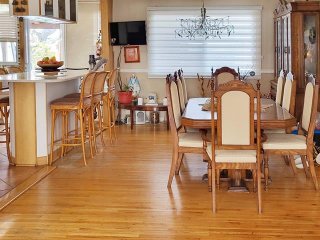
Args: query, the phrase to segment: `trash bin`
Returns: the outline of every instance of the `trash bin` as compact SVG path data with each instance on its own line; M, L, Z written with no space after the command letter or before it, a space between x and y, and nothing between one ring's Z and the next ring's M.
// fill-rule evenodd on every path
M154 124L158 124L159 122L159 112L157 111L152 111L150 114L150 123Z

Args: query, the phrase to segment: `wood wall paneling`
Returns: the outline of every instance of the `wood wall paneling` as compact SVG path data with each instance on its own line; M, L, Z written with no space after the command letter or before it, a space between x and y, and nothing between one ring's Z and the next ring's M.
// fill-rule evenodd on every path
M36 120L35 87L35 83L14 83L14 112L15 120L14 124L15 130L15 165L37 165L36 136Z

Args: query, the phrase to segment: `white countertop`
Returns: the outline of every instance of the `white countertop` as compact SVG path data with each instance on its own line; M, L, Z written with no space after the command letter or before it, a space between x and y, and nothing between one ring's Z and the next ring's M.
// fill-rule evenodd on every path
M40 83L63 82L72 80L77 79L84 76L88 73L88 70L68 70L66 71L62 71L57 73L43 73L39 71L26 72L14 74L0 75L0 82L19 82L23 83L30 82Z

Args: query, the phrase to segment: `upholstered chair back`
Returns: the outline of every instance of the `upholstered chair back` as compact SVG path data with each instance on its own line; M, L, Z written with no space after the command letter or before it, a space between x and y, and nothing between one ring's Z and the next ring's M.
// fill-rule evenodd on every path
M284 80L284 73L282 69L280 72L279 78L278 76L277 88L276 97L275 101L276 103L281 105L282 101L283 88Z
M290 110L290 107L291 101L293 98L292 93L293 81L293 76L291 72L289 72L286 77L285 83L284 86L282 102L282 107L288 111ZM278 83L279 85L279 82Z
M185 105L186 105L184 96L184 92L182 83L180 79L178 78L176 82L177 84L178 90L179 100L181 111L182 113L185 109Z
M177 85L173 80L170 85L170 90L171 100L170 102L172 110L173 115L173 119L175 124L176 129L180 128L181 126L181 118L180 103L178 90Z
M238 91L231 91L225 93L221 98L221 124L222 140L222 144L227 145L250 145L250 99L249 95L244 92ZM235 118L236 120L237 124L235 124Z
M183 75L181 75L180 78L183 88L184 101L185 103L185 105L188 101L187 88L186 81Z
M310 130L309 129L312 115L313 104L314 94L314 86L310 81L306 86L305 91L304 102L302 116L301 127L306 131Z
M235 80L235 76L232 74L228 72L223 72L219 74L219 76L218 74L216 78L217 80L217 84L219 85L224 84L233 80Z

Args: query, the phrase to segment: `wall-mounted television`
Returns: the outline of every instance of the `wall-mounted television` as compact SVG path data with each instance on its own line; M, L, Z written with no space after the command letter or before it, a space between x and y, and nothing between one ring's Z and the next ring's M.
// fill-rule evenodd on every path
M146 39L146 34L145 21L131 21L127 22L112 22L110 23L110 27L111 45L117 46L118 45L145 45L147 44Z

